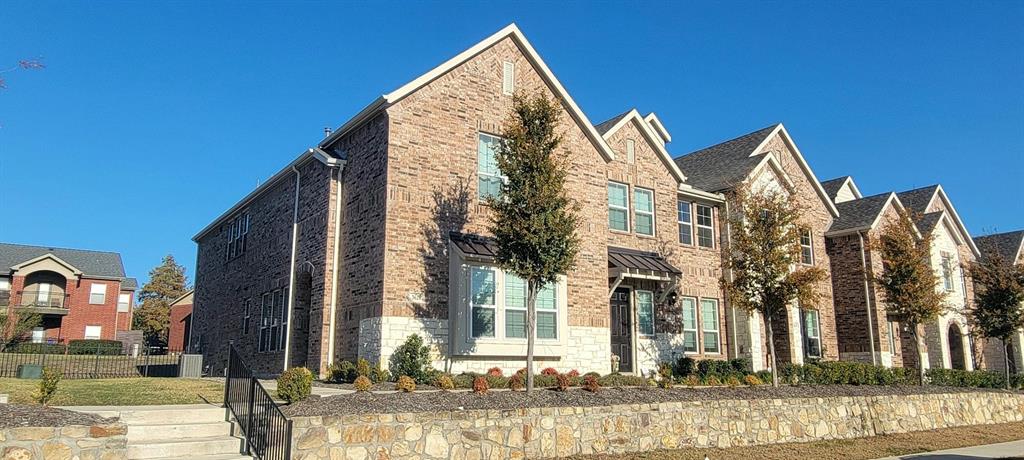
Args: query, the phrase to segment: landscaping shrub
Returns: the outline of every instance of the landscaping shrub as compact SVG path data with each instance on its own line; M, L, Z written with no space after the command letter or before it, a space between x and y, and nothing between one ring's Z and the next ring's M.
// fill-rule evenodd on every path
M739 386L741 383L740 379L733 375L728 377L725 382L726 385L731 388L735 388Z
M389 372L380 365L380 362L371 367L369 376L372 381L376 383L385 382L390 380L391 376ZM430 371L432 373L435 371L431 368Z
M353 383L355 390L359 392L365 392L370 390L372 386L372 381L366 376L359 376L355 378Z
M451 377L447 374L440 374L435 381L435 386L440 389L446 391L454 389L455 387L454 383Z
M772 382L772 375L771 371L763 370L753 374L764 383L768 383Z
M417 333L409 336L405 342L397 348L391 358L390 367L390 373L394 376L407 376L419 383L428 383L432 372L429 348L425 346L421 337Z
M728 361L732 372L739 374L745 374L750 367L749 360L742 358L735 358Z
M288 404L304 400L310 396L313 376L311 371L303 367L294 367L285 371L277 380L277 396Z
M573 369L566 373L566 374L568 377L573 378L578 378L580 375L579 371L575 369Z
M547 388L555 386L557 382L557 373L554 375L535 375L534 380L535 387ZM524 380L525 382L525 375Z
M487 375L489 376L496 377L501 377L503 376L503 372L501 368L499 367L492 367L487 371Z
M408 376L403 375L398 378L396 385L396 389L402 392L408 393L414 391L416 387L416 381L412 378Z
M801 365L783 365L780 369L780 381L796 385L802 384L825 385L897 385L914 384L914 371L902 368L887 368L864 363L833 361L819 361Z
M556 377L556 390L561 391L566 391L570 385L569 379L568 375L564 374L558 374Z
M350 383L354 381L358 375L356 372L356 367L351 361L344 360L330 366L328 373L328 380L335 383Z
M60 371L55 368L47 367L43 369L41 378L36 391L32 394L32 398L41 405L47 405L56 391L62 376Z
M692 388L700 384L700 378L695 375L689 375L683 379L683 383L689 387Z
M704 380L704 384L708 386L720 386L722 383L720 379L715 375L708 375Z
M75 355L118 355L122 353L123 346L122 341L110 340L83 339L85 340L72 340L68 342L67 353Z
M971 371L951 369L930 369L926 371L926 377L932 385L961 387L984 388L1005 388L1006 384L1006 379L1003 373L985 370Z
M477 376L473 381L473 386L472 388L474 393L487 393L490 387L487 379L483 376Z
M596 392L600 390L600 385L597 377L591 373L587 373L583 378L582 388L586 391L591 392Z
M508 379L508 388L513 391L517 391L524 390L525 386L523 374L517 372Z
M355 367L355 371L358 376L364 376L371 377L371 366L368 360L362 358L358 358Z
M673 367L670 363L666 362L662 362L658 364L657 372L657 376L663 379L666 378L672 377L673 373Z
M660 388L665 389L669 389L673 388L674 384L672 378L662 378L657 380L657 386Z
M744 383L749 386L757 386L765 384L758 376L753 374L749 374L744 377Z
M687 377L695 374L697 370L696 366L696 362L692 357L684 356L676 361L673 371L675 376L682 377Z
M471 389L472 387L473 381L477 375L472 373L465 373L452 376L452 378L455 388L462 389Z
M1024 389L1024 374L1018 374L1014 375L1011 375L1010 386L1015 389Z
M19 343L7 348L5 352L13 353L32 354L64 354L67 350L65 346L61 344L31 343Z
M640 376L619 374L617 373L612 373L600 378L599 383L604 387L620 387L637 386L642 387L647 385L646 379Z
M547 367L549 368L546 368L541 371L541 375L550 376L556 376L560 373L557 370L551 367Z
M507 387L508 383L508 378L497 376L486 375L482 377L484 377L491 388L502 388Z
M585 374L584 373L584 378L588 376L592 376L599 379L601 376L599 373L595 372L592 371Z

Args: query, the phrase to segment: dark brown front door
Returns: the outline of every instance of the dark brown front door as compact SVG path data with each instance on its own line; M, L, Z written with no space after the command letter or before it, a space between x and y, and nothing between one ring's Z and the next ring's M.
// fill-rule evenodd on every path
M630 304L630 290L621 288L615 290L610 300L611 320L611 352L619 357L619 372L633 372L632 353L632 318Z

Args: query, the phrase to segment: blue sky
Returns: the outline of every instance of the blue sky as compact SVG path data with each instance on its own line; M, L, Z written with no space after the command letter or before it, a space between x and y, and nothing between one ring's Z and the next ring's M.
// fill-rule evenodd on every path
M502 3L182 2L49 2L6 0L0 15L0 69L21 59L43 57L45 70L4 73L8 88L0 93L0 241L120 251L130 275L142 278L170 252L194 274L195 247L190 237L266 178L321 138L323 126L338 126L380 94L393 90L511 22L516 22L595 124L632 107L657 113L674 136L669 151L676 156L781 121L785 124L821 180L852 173L865 194L942 183L973 235L1024 228L1024 28L1024 2L756 2Z

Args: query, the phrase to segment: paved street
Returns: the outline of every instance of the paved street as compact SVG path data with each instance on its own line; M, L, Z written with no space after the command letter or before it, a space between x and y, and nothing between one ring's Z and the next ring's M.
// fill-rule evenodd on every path
M970 447L961 448L909 455L898 457L888 457L880 460L959 460L986 459L1024 459L1024 440Z

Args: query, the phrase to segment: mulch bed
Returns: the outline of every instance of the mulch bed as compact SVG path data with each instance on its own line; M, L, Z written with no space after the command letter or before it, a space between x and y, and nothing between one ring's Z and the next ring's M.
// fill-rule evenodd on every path
M351 390L355 390L354 384L350 383L334 383L319 381L314 381L312 385L315 387L321 387ZM396 391L396 382L379 382L373 384L370 389L370 391ZM416 387L417 391L422 390L436 390L439 388L426 384L417 384Z
M116 420L83 413L43 406L14 404L0 404L0 429L20 427L57 427L73 425L89 425L110 423Z
M595 394L576 388L561 392L550 389L537 389L529 396L525 392L495 391L484 394L464 392L360 393L313 398L281 408L288 417L412 412L428 412L485 409L508 409L546 407L585 407L624 404L637 404L666 402L738 399L760 399L859 396L902 395L969 392L982 391L997 392L1003 390L972 389L931 386L866 386L831 385L827 386L738 387L690 388L661 389L657 388L603 388Z

